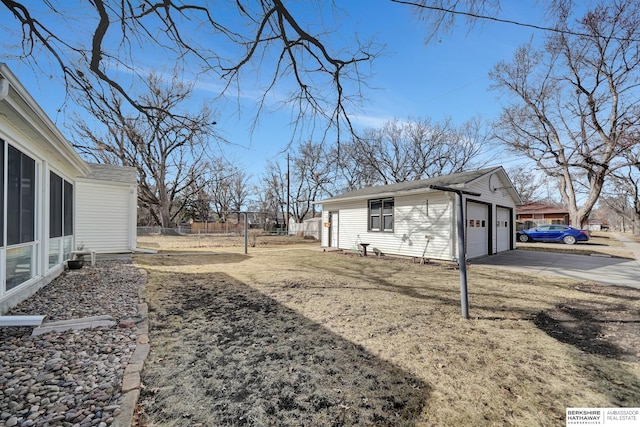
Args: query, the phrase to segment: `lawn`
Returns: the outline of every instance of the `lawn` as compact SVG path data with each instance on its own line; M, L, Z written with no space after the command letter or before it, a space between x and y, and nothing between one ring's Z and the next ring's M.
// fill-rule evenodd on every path
M264 238L245 255L242 247L201 241L196 245L166 238L162 241L138 243L177 251L135 257L148 272L147 294L150 310L151 352L143 371L139 424L143 426L252 425L256 426L429 425L563 425L566 407L640 407L640 291L549 277L539 277L471 265L469 272L470 321L460 318L459 273L448 264L415 264L407 259L366 257L317 250L317 245L298 240L290 246Z

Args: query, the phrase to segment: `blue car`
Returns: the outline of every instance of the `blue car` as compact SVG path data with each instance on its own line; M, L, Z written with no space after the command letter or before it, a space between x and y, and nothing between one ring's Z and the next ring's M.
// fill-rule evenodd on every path
M569 245L574 244L578 241L588 241L589 237L588 232L584 230L580 230L566 225L541 225L534 228L520 231L517 232L517 240L521 242L537 241L548 242L562 242Z

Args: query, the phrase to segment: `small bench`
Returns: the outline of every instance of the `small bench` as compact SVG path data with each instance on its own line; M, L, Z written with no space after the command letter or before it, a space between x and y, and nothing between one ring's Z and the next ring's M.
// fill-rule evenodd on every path
M71 251L70 254L72 260L73 260L79 257L79 256L90 255L91 261L91 265L95 267L96 259L96 252L92 250L78 250L74 251Z

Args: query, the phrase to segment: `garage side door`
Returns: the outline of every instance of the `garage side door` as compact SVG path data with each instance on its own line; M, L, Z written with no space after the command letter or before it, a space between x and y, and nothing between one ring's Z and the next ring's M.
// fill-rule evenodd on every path
M339 224L339 216L338 212L329 212L330 217L329 240L329 247L334 248L339 248L338 234Z
M511 219L510 210L506 208L496 207L496 235L497 243L496 248L498 252L506 251L511 249Z
M466 223L467 234L466 238L467 250L467 258L473 258L488 255L489 230L488 217L488 206L482 204L471 202L467 202L467 212Z

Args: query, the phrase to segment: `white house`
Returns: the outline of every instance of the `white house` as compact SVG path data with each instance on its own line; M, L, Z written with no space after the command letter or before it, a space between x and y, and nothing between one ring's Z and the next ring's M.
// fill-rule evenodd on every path
M458 260L457 227L459 199L458 193L462 194L467 259L475 258L513 249L515 245L515 208L521 201L505 171L501 166L428 179L367 188L349 192L321 201L323 213L322 246L347 250L361 250L363 244L367 245L368 252L445 260Z
M73 148L5 64L0 63L0 207L0 314L27 298L62 272L71 252L82 243L85 248L99 253L130 252L135 248L136 194L136 175L132 168L88 164L80 158Z

